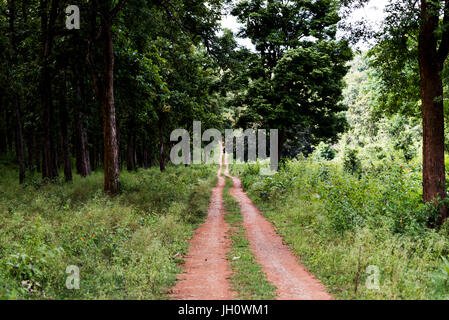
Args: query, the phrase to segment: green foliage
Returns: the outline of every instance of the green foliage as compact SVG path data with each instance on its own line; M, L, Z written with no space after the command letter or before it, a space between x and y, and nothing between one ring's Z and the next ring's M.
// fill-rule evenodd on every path
M345 171L355 174L361 167L361 163L359 159L358 158L358 151L355 149L345 148L343 154L343 166Z
M327 160L329 161L334 159L336 155L336 150L329 144L327 144L323 142L321 142L316 148L312 156L317 160Z
M343 78L347 71L346 63L353 57L347 41L336 41L336 27L340 18L338 14L339 2L331 0L317 1L313 2L301 0L289 1L276 1L240 0L231 12L243 25L240 34L249 38L255 46L257 52L246 58L247 82L247 89L239 95L240 108L237 114L237 126L280 129L280 145L285 154L293 157L300 152L307 154L311 152L310 145L323 140L335 139L337 134L344 130L346 122L341 113L345 108L342 102ZM304 19L305 15L311 19Z
M380 112L381 108L385 107L376 97L381 93L378 76L373 68L368 65L369 59L365 56L361 55L356 57L352 64L350 71L346 77L347 87L344 92L344 102L348 107L346 114L350 128L345 134L341 135L339 143L335 147L338 152L337 158L343 160L347 155L347 150L357 150L357 158L361 161L360 165L364 167L379 165L387 161L398 161L410 162L419 155L422 143L422 129L419 119L398 113L392 115L385 112Z
M433 281L432 286L433 290L433 294L436 299L442 299L447 300L449 297L449 261L445 257L441 257L442 260L440 268L431 275Z

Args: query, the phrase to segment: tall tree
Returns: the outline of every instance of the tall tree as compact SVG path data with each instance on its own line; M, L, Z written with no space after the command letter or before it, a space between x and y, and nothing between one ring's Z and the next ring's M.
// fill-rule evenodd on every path
M50 58L53 46L56 26L56 21L58 13L58 0L40 0L41 30L41 41L42 49L40 83L41 96L42 118L42 177L52 179L58 176L58 169L55 162L55 143L52 131L52 124L54 121L54 111L52 91L52 80Z
M95 40L96 34L99 33L102 41L103 69L101 74L98 73L97 66L94 53L90 55L90 59L93 79L100 102L103 118L104 157L104 191L113 195L117 194L120 190L119 158L117 128L115 107L114 94L114 60L113 27L113 21L124 5L126 1L121 0L113 7L108 3L100 2L96 0L92 2L91 12L93 28L91 37L92 45ZM97 28L97 17L100 16L100 29Z
M345 109L341 103L343 83L342 79L347 71L344 64L353 56L346 41L336 41L337 24L340 19L338 14L339 2L332 0L319 1L299 0L290 1L272 0L241 0L236 5L232 12L243 25L240 35L250 38L258 53L248 60L248 73L251 81L244 99L245 109L240 116L239 125L249 125L279 130L279 158L288 138L292 139L297 132L301 131L314 140L335 138L337 133L344 129L344 118L337 114ZM326 85L333 84L326 92Z
M12 54L10 58L14 69L11 73L11 80L14 84L14 89L12 94L14 103L15 116L16 122L16 152L19 165L19 183L22 184L25 178L25 157L24 140L22 119L21 110L21 97L19 93L19 89L20 85L18 77L16 75L17 71L18 57L18 50L15 23L16 19L16 4L15 0L8 0L9 20L9 35Z
M423 134L423 201L428 202L435 202L446 198L446 185L444 155L445 140L444 115L444 95L443 76L449 51L449 0L415 0L397 1L392 0L386 8L387 17L385 19L384 28L377 34L378 44L372 51L373 61L382 71L381 75L385 84L400 83L402 88L401 93L405 93L403 99L393 99L394 103L386 106L391 110L398 112L414 112L407 106L416 105L416 100L420 98L421 102L420 114L422 118ZM430 223L440 224L448 218L447 206L441 205L439 215L436 219L432 217ZM419 81L414 81L414 73L409 70L419 70ZM366 0L356 1L363 4ZM414 92L420 92L418 97Z
M441 75L444 65L449 53L449 0L439 1L421 0L421 15L422 20L419 33L418 58L420 70L423 128L423 197L425 202L433 201L437 198L442 199L446 198L446 186L444 152L444 130L443 85ZM440 211L439 224L447 218L447 209L444 205ZM440 16L443 11L443 20L440 25Z

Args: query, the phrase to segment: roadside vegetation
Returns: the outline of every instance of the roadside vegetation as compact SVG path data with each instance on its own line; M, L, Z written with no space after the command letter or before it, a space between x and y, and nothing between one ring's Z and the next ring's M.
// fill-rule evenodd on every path
M415 165L399 165L392 163L368 171L362 169L352 173L345 171L343 165L326 161L301 160L288 160L278 174L270 177L258 176L258 165L241 164L232 166L234 174L240 175L244 188L263 213L276 227L278 232L309 270L316 275L336 298L345 299L447 299L449 290L449 275L445 259L449 254L449 224L445 224L438 230L426 228L430 208L423 205L420 196L420 176L419 167ZM366 283L371 273L367 272L367 266L377 266L380 272L379 277L380 285L379 290L367 288Z
M194 229L206 216L211 186L216 183L216 166L167 167L167 172L161 173L157 168L122 174L122 193L114 199L105 195L102 189L103 173L95 172L85 179L75 176L72 184L60 183L46 184L40 179L29 178L21 187L16 182L16 168L2 161L0 170L0 299L18 298L23 299L157 299L166 298L167 288L174 284L181 263ZM70 265L78 266L80 271L80 290L70 290L66 289L66 268Z
M439 226L434 223L438 218L440 206L448 201L438 201L438 206L423 203L422 172L422 128L418 119L400 114L383 114L379 112L383 102L381 93L384 88L379 83L379 79L367 56L357 56L352 63L350 71L345 79L347 86L343 94L348 109L345 113L349 126L346 132L334 143L326 143L310 146L305 138L298 142L306 151L310 148L313 152L302 152L290 159L281 161L279 172L272 176L261 176L259 172L264 163L231 165L231 172L241 178L243 187L262 212L276 227L278 232L306 267L317 276L335 297L341 299L449 299L449 222ZM375 276L370 265L378 268L379 290L366 286Z

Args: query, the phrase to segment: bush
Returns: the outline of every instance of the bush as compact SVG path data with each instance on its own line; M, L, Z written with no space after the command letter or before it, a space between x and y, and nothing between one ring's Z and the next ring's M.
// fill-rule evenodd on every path
M358 151L355 149L346 148L344 151L343 160L343 165L345 170L353 174L357 172L361 167L361 162L358 158Z
M321 142L314 151L313 156L314 159L319 161L320 160L325 160L330 161L334 159L336 155L336 150L330 145L323 142Z

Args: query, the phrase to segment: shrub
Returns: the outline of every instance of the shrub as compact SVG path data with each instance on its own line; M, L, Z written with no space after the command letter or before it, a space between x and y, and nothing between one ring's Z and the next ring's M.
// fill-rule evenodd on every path
M361 167L361 163L359 159L358 158L358 153L357 149L345 148L344 152L343 163L344 169L349 172L353 174L357 172Z

